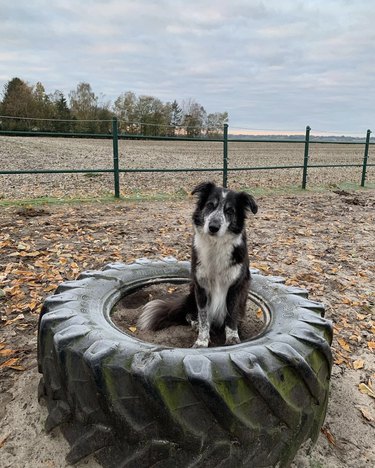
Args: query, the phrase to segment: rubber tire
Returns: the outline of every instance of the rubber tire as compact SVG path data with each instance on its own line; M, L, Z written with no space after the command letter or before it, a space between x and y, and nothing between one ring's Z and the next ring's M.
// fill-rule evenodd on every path
M250 295L263 309L269 321L265 330L255 338L233 346L202 349L169 348L143 342L117 328L111 320L111 310L120 298L148 284L167 282L179 283L188 281L190 274L190 263L168 258L161 261L141 259L130 265L116 263L106 266L103 271L84 272L76 281L65 282L45 301L40 317L38 339L38 367L43 376L39 388L39 397L46 398L49 414L45 424L47 432L60 425L71 446L67 461L72 464L95 451L98 462L107 467L249 467L288 466L302 443L309 439L315 442L325 418L332 362L330 346L332 335L332 324L324 318L324 308L322 304L308 300L306 290L284 285L281 278L263 276L252 270Z

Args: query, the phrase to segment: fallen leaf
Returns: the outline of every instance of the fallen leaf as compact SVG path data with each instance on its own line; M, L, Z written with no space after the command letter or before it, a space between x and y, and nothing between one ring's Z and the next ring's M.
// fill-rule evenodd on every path
M135 333L137 329L136 327L132 326L128 328L130 329L129 330L133 333Z
M366 275L367 274L361 271L359 271L358 274L360 276L367 279L369 277Z
M367 341L367 346L372 350L374 350L375 348L375 341L369 341L368 343Z
M370 422L374 422L375 420L371 413L370 412L368 408L360 406L357 406L357 407L360 411L365 419Z
M11 367L17 364L19 360L19 358L11 358L1 364L0 363L0 368Z
M373 398L375 398L375 393L372 388L371 388L367 385L364 383L360 383L358 387L361 393L366 394Z
M344 363L345 361L343 357L341 356L338 357L334 359L334 363L337 365L340 365Z
M367 318L367 315L357 313L356 315L357 319L361 321Z
M0 352L0 357L10 356L14 354L15 352L15 350L9 349L1 349Z
M353 304L351 303L353 302L349 299L345 297L344 297L341 302L344 304L349 305Z
M40 253L42 252L37 251L33 251L31 252L25 252L23 256L28 257L36 257L42 254Z
M0 448L2 448L8 437L9 437L10 433L9 433L5 435L0 437Z
M256 317L259 319L263 317L263 312L261 308L257 308L259 309L256 311Z
M329 443L333 445L336 445L335 439L331 432L330 432L328 428L322 426L321 431L326 437Z
M19 314L14 318L6 321L5 325L8 325L13 324L13 323L18 321L24 319L24 314Z
M348 338L352 341L355 341L359 343L362 339L362 337L358 334L359 335L354 334L352 335Z
M345 350L349 352L351 351L350 346L344 339L340 337L340 338L337 339L338 342L341 347Z
M34 300L32 301L28 304L27 305L28 309L30 309L32 311L38 307L39 306L39 302L38 300Z
M364 360L360 359L353 361L353 368L357 370L358 369L362 369L364 366Z
M8 367L14 370L20 371L24 371L27 369L24 366L20 365L12 365L8 366Z
M8 257L15 257L20 255L20 253L18 252L14 252L10 254L9 253Z

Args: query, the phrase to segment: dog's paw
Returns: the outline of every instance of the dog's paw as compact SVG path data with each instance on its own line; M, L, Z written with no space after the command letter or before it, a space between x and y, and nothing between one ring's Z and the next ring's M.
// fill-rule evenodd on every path
M225 345L232 345L241 343L238 333L238 331L237 329L233 329L227 326L225 326L225 336L226 338Z
M230 337L226 339L225 344L227 346L238 344L242 343L239 337Z
M197 339L192 348L207 348L209 344L209 341L207 340L203 340Z

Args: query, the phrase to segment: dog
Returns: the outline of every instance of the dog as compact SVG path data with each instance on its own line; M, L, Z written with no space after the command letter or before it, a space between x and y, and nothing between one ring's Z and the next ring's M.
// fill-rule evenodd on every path
M175 324L189 323L198 330L198 337L193 347L204 348L209 346L211 327L225 328L225 345L239 344L238 323L245 313L250 279L249 262L245 226L245 220L249 211L256 215L258 208L255 198L245 192L237 192L216 186L212 181L199 184L193 189L192 194L197 196L196 207L192 217L194 230L191 259L191 277L190 292L187 296L168 300L153 300L146 304L138 320L138 327L143 330L157 330Z

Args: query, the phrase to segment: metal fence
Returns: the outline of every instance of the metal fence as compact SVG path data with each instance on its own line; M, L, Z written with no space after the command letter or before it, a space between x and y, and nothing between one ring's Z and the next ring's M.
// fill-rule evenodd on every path
M369 163L369 146L375 143L370 141L371 130L367 130L365 142L351 141L310 141L310 126L306 127L304 139L284 139L228 138L228 124L224 125L222 138L206 138L179 136L149 136L119 133L119 122L117 118L112 118L112 133L76 133L33 131L20 131L0 130L0 136L36 136L90 138L111 139L113 143L113 164L111 168L97 169L60 169L16 170L7 170L0 167L0 175L11 174L60 174L83 173L113 173L114 194L115 198L120 198L120 173L155 172L171 173L176 172L222 172L222 185L227 188L228 182L228 173L235 171L253 171L266 170L301 169L301 188L306 190L308 179L308 169L331 168L341 168L356 167L361 168L360 186L365 187L367 168L375 165ZM120 167L118 145L119 139L130 140L153 140L180 141L221 142L223 147L222 167L208 168L130 168ZM295 143L304 144L303 160L301 157L301 164L287 165L241 167L231 167L228 148L228 143ZM322 144L331 144L360 145L364 146L363 163L343 164L309 164L309 150L311 144L315 145Z

